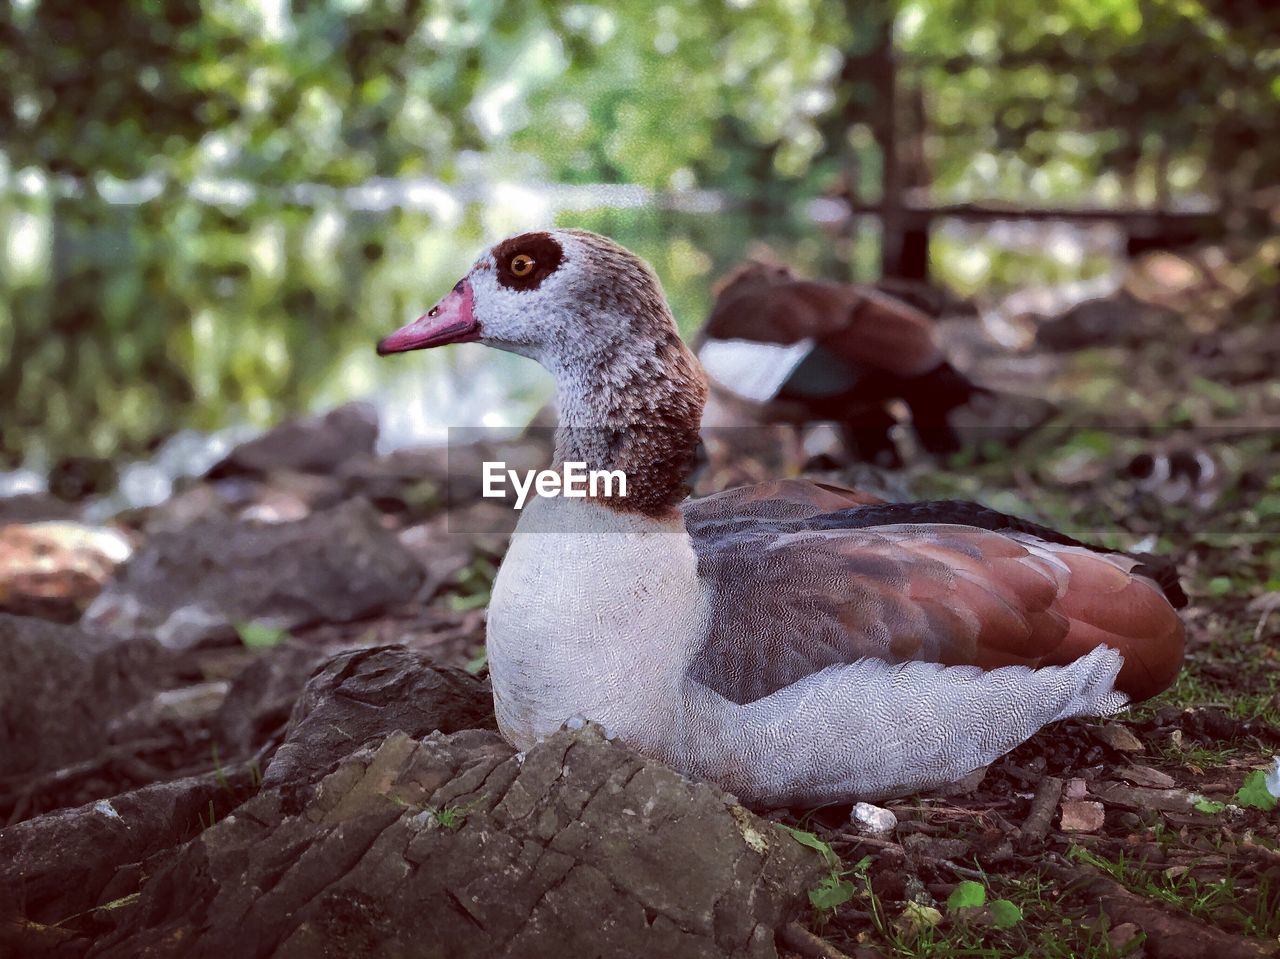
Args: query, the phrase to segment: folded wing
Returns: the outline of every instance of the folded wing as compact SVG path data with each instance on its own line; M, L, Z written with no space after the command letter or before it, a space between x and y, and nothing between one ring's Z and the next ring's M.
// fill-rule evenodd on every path
M850 491L793 481L725 493L688 504L685 515L712 600L707 639L694 663L693 677L735 703L751 703L827 667L871 657L893 663L913 661L994 669L1014 665L1037 667L1069 664L1105 644L1125 656L1117 688L1135 700L1149 697L1172 683L1182 661L1183 627L1171 603L1140 558L1098 550L1007 516L1006 530L958 522L891 522L900 512ZM999 526L1000 515L969 504L934 504L971 523ZM922 513L918 504L902 516L950 515L943 509Z

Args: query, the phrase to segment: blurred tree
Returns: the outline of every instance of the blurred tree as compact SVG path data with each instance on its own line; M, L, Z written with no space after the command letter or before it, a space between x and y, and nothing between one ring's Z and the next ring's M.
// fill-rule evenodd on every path
M0 6L0 228L12 254L0 266L0 452L19 450L37 429L52 445L102 453L118 443L141 446L182 422L186 402L227 402L260 418L298 405L304 384L340 357L352 316L373 298L382 310L401 309L425 269L451 269L456 245L417 237L431 224L443 231L495 229L438 201L428 213L373 216L345 208L334 189L380 178L422 176L450 183L491 176L518 182L627 183L658 189L712 188L747 207L746 228L678 230L663 222L670 243L646 253L691 277L713 271L704 250L725 261L819 195L895 204L902 189L921 188L938 201L1157 203L1203 196L1240 208L1259 189L1280 183L1280 3L1257 0L666 0L654 4L524 0L14 0ZM848 235L814 256L832 267L851 256Z

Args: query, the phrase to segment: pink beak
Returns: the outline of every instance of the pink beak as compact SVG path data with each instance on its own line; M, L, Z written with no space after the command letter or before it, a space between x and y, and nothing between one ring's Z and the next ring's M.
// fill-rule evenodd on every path
M381 340L376 348L379 356L456 343L477 341L480 336L480 326L473 314L473 299L470 284L465 279L458 282L450 293L427 313Z

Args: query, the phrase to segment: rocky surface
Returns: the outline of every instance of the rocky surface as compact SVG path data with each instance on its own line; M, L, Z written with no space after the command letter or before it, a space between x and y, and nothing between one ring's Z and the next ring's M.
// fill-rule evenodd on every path
M437 730L496 729L489 684L459 669L434 665L427 657L401 647L389 646L348 651L329 660L310 678L295 704L285 740L266 771L264 785L294 788L308 784L352 750L374 742L392 729L417 737Z
M695 785L590 731L561 733L520 760L495 733L472 731L417 739L398 733L350 755L304 799L292 804L268 789L191 842L146 883L137 902L119 911L120 926L88 953L93 956L198 956L435 955L490 957L573 956L775 956L774 930L793 916L822 868L819 858L779 828L757 820L712 787Z
M11 783L18 777L53 770L99 754L111 740L111 723L169 680L169 660L156 643L147 639L109 644L76 628L0 613L0 764L0 785Z
M758 819L714 787L694 783L605 739L596 727L561 734L520 756L495 733L487 684L459 670L439 667L401 646L346 651L324 663L307 681L278 750L269 736L253 757L16 823L0 831L0 901L16 904L16 915L0 916L0 951L26 956L202 956L423 955L528 957L546 955L776 956L775 934L802 910L806 892L826 869L820 857L781 828ZM212 727L223 728L232 705L271 685L271 670L252 670L227 697ZM237 745L252 745L262 737L248 734Z
M176 531L157 531L104 590L85 615L86 626L117 636L152 635L169 648L186 648L208 639L234 638L238 624L254 622L285 630L317 622L342 622L358 619L413 597L422 580L422 569L363 500L354 500L294 522L276 523L237 522L221 517L198 520Z
M362 403L348 403L323 415L294 419L236 447L209 470L208 476L215 479L235 475L262 476L277 471L293 471L307 473L329 473L348 460L373 454L379 431L376 412L372 406Z

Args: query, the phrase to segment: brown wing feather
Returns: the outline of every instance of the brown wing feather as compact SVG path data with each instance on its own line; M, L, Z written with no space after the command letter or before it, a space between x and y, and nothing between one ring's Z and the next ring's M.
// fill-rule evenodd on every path
M864 495L793 481L732 491L687 505L686 518L713 601L708 638L694 665L693 676L737 702L753 701L824 667L870 655L892 661L917 660L995 668L1008 665L1042 666L1070 662L1104 643L1126 655L1118 686L1135 699L1147 698L1170 684L1182 662L1183 624L1156 584L1131 572L1136 560L953 523L889 526L811 531L804 522L833 504Z
M944 360L932 319L907 303L872 288L783 277L759 272L729 285L717 299L705 329L706 335L722 339L740 339L788 344L810 337L852 363L910 378L936 368Z
M728 288L718 299L707 324L708 335L723 339L740 339L787 344L807 338L820 339L847 328L855 307L861 298L853 288L836 284L810 281L764 277Z
M691 529L707 524L737 523L752 518L763 518L797 520L859 506L882 504L885 500L875 495L831 484L795 479L782 479L764 483L739 487L686 502L683 506L686 523Z
M856 363L905 377L915 377L934 369L945 360L936 335L936 326L930 317L905 302L869 288L860 288L858 302L844 329L834 333L822 342L826 347Z

